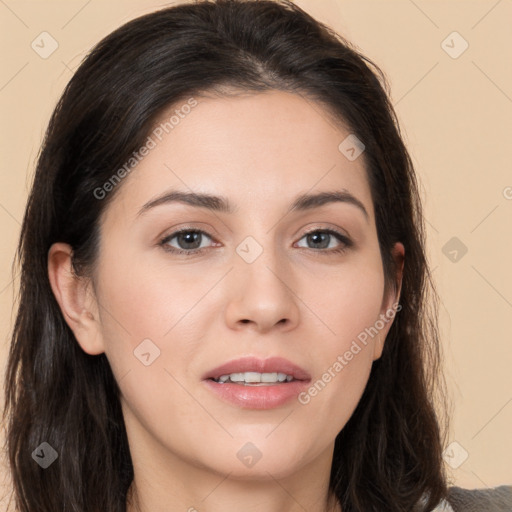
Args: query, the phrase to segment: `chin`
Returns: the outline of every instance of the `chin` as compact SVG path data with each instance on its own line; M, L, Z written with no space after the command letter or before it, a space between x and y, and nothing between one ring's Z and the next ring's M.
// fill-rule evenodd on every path
M300 470L305 463L304 456L304 446L287 445L286 450L267 441L265 446L264 438L259 445L257 440L240 443L236 442L236 448L220 452L217 457L209 449L210 455L206 465L209 469L224 475L229 474L231 479L240 480L258 480L265 481L284 478L289 476ZM213 454L214 459L210 460ZM228 455L231 451L232 456Z
M242 463L238 464L230 462L221 468L217 467L213 470L224 475L229 474L229 478L233 480L246 481L261 481L280 480L292 475L302 468L296 461L281 460L278 462L270 461L264 462L261 460L251 467L244 467Z

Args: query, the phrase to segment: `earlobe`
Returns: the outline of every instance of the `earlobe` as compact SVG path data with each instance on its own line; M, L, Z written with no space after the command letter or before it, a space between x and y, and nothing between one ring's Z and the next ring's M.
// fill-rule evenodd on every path
M72 250L71 245L59 242L52 245L48 253L48 275L53 293L59 305L65 321L73 332L82 349L90 355L96 355L104 352L103 343L96 299L92 290L90 279L83 277L78 277L72 270Z
M384 341L385 337L384 338L382 334L380 331L375 340L374 339L374 343L373 362L381 357L384 345Z

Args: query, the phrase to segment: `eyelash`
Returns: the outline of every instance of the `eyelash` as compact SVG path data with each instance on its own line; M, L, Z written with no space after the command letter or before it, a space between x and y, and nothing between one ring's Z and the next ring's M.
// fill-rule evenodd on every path
M177 236L183 233L199 233L204 235L213 240L215 239L206 232L199 229L185 228L180 230L176 231L160 240L159 245L167 252L180 255L191 256L198 254L204 251L207 248L202 248L186 250L168 246L168 242ZM309 249L315 252L326 253L329 255L334 255L343 253L348 249L353 246L353 242L343 234L333 229L319 229L317 228L307 232L301 237L301 239L309 235L317 233L324 233L332 235L340 241L343 245L335 249ZM303 247L301 249L308 249Z

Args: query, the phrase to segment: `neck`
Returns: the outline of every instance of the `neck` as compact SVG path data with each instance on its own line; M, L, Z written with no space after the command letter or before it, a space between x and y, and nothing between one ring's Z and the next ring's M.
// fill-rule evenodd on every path
M261 495L253 498L242 490L243 495L231 495L229 501L232 505L226 505L226 503L221 503L219 499L216 500L216 507L207 509L212 512L223 511L240 510L240 505L242 502L245 510L264 510L267 512L274 510L274 507L270 508L265 496ZM277 501L275 509L279 508L280 512L302 512L306 509L309 512L342 512L341 506L335 496L331 494L324 501L313 508L308 508L290 495L287 499L279 500L279 502L288 502L288 506L281 506ZM145 505L146 499L139 495L135 481L133 481L127 493L126 508L126 512L146 512L156 509L149 508L154 505ZM204 506L203 504L209 496L205 496L203 499L195 500L197 508L193 506L176 506L177 509L189 512L199 512ZM157 509L158 511L162 510L170 511L169 504L167 504L161 509ZM286 490L282 489L282 494L286 494Z
M184 468L181 461L175 461L172 466L178 468L172 475L157 466L152 467L144 465L144 475L134 464L134 478L127 494L126 512L168 512L172 510L181 510L189 512L198 512L206 509L210 512L239 512L242 507L245 511L288 512L341 512L341 507L337 499L330 491L328 485L329 471L319 471L318 464L313 463L294 474L278 479L267 473L267 476L252 480L236 478L208 471L202 468ZM169 485L170 480L175 483Z

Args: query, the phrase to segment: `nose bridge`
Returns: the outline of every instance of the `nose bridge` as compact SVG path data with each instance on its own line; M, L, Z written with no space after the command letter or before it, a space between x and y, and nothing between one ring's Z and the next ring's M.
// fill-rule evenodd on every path
M246 289L245 292L263 292L262 298L268 296L268 300L277 300L281 298L280 296L289 292L288 288L285 284L286 280L290 278L290 273L287 267L286 257L283 254L280 247L275 244L273 233L271 232L263 235L258 235L259 241L253 236L248 236L237 246L236 251L238 257L235 266L237 278L246 284L251 286L251 290Z
M298 306L293 291L293 275L285 256L280 247L276 245L273 231L262 235L248 236L239 243L235 250L234 267L231 277L233 283L233 287L228 308L228 321L232 324L251 321L258 325L260 329L269 328L278 323L294 324L298 319Z

